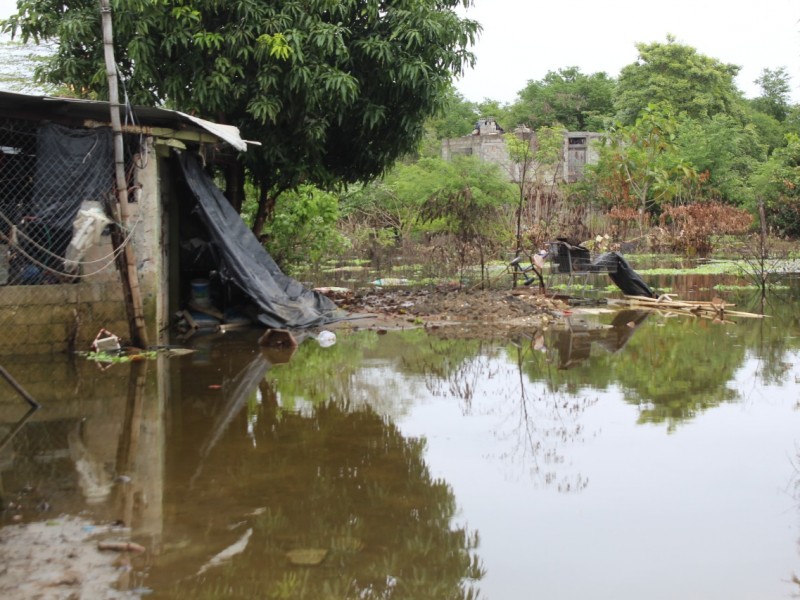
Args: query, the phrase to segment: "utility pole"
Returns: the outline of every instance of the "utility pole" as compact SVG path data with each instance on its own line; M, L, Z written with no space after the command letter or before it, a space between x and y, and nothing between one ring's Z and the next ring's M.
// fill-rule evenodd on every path
M117 199L112 211L116 225L112 239L116 250L123 244L122 252L117 254L117 266L122 282L131 340L133 345L144 348L148 345L146 326L134 252L130 240L126 240L125 229L129 224L128 203L128 189L125 171L123 138L121 125L117 73L113 45L112 15L109 0L100 0L105 63L109 86L109 96L110 114L114 139L114 156Z

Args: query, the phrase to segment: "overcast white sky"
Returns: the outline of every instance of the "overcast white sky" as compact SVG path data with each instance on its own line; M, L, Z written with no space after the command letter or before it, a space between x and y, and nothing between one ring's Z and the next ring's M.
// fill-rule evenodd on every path
M615 78L623 66L636 61L636 42L664 42L668 33L675 35L678 41L693 47L703 54L742 67L736 84L749 98L758 95L759 89L753 83L764 68L786 67L792 78L792 100L800 103L800 0L512 0L474 0L474 6L465 13L482 24L483 32L474 50L478 58L477 66L457 82L457 87L468 100L478 101L489 98L510 104L529 80L540 80L548 71L575 65L586 75L602 71ZM0 19L16 11L16 0L0 0Z
M637 59L636 43L664 42L670 32L681 43L694 47L702 54L742 67L736 83L748 98L757 96L760 90L753 82L764 68L786 67L792 78L792 100L800 103L800 0L545 0L474 0L474 6L466 12L468 17L481 23L484 30L474 50L478 59L476 67L457 82L457 87L467 100L478 101L489 98L509 104L530 80L539 80L549 71L576 65L585 75L603 71L615 78L623 67Z

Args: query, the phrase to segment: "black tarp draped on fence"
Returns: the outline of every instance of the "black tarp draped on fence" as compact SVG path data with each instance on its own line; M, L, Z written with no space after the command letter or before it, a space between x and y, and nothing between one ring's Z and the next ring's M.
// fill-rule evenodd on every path
M652 298L657 297L655 293L642 279L622 256L616 252L608 252L599 256L592 264L598 271L607 272L609 276L625 295L648 297Z
M197 158L187 153L180 153L179 160L185 179L198 202L199 214L220 253L219 272L223 279L232 282L253 300L260 309L259 320L266 326L275 328L292 327L314 327L342 319L344 315L329 298L305 287L283 273L223 194L201 167Z
M31 258L57 271L63 266L62 258L72 237L75 218L84 201L96 201L104 203L113 191L113 169L112 136L110 128L74 129L50 123L40 125L37 134L36 163L30 204L23 209L21 231L24 236L23 247Z

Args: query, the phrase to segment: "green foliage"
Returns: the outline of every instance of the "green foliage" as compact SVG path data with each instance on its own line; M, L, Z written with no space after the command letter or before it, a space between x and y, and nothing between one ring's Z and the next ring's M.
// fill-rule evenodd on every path
M420 202L420 222L435 224L440 231L452 233L465 242L489 236L494 218L501 207L509 204L513 197L513 187L505 178L496 165L484 162L472 157L457 157L452 161L432 159L418 162L411 171L402 175L402 179L398 179L398 192Z
M87 360L103 363L125 363L146 360L155 360L157 357L157 351L148 351L131 354L110 353L102 351L98 352L88 352L85 356Z
M746 123L757 132L760 141L766 148L768 153L771 153L774 149L785 145L785 136L787 131L791 131L791 126L788 119L783 123L778 122L775 118L763 112L756 110L751 105L747 105L744 110Z
M759 164L766 160L766 149L754 125L742 126L739 121L728 115L718 114L709 119L682 119L678 127L676 143L679 155L699 173L707 173L705 184L697 193L695 199L721 199L740 206L750 205L753 200L752 190L749 184L750 177Z
M787 135L787 143L785 147L776 149L767 162L761 165L751 179L756 194L765 201L768 222L782 235L796 236L800 235L800 136L795 133Z
M406 194L412 194L421 204L419 210L419 221L454 238L463 278L467 254L472 249L477 250L480 256L481 272L483 277L487 251L504 242L507 234L499 219L503 207L509 205L513 198L513 187L505 178L496 165L470 157L458 157L451 162L433 158L414 165L414 179L404 179L402 183Z
M511 128L523 124L535 129L545 126L560 125L572 131L594 131L602 128L604 120L612 115L613 109L612 101L616 86L616 82L603 72L588 75L581 73L579 68L574 66L548 72L540 81L529 81L526 87L519 92L517 101L510 107L510 120L507 126Z
M278 197L273 217L270 223L265 226L263 233L266 248L281 266L291 272L292 266L306 266L310 263L315 265L324 259L338 255L347 245L347 240L340 235L336 228L339 217L338 198L335 194L324 192L312 186L304 185L295 190L285 192Z
M615 206L626 206L657 214L665 204L684 204L711 200L751 207L754 197L750 181L753 174L766 158L766 148L754 126L744 124L727 114L717 114L712 117L691 118L684 114L676 117L668 104L650 106L643 111L632 126L619 125L611 129L600 152L599 164L587 167L588 185L592 186L595 196Z
M250 0L113 0L114 44L120 72L133 103L165 104L240 128L247 137L263 142L243 157L260 188L283 190L307 181L321 185L368 180L380 174L399 157L414 150L422 135L424 121L439 110L453 77L474 61L470 50L480 25L458 15L457 8L469 5L469 0L425 0L397 3L357 0L342 1ZM27 39L58 40L58 50L37 73L43 81L67 85L74 90L106 97L106 83L97 0L19 0L17 12L3 26Z
M361 236L370 236L379 238L379 245L384 246L391 245L396 237L403 237L410 234L415 224L420 201L411 195L397 193L396 179L409 171L410 165L399 164L382 179L366 185L356 187L343 196L340 207L343 221L348 222L355 233Z
M695 118L712 116L718 113L738 115L740 111L741 95L735 86L734 79L740 68L700 54L692 47L676 43L674 36L668 36L666 43L637 44L639 55L638 60L622 69L619 77L617 92L614 101L617 119L626 124L634 123L642 111L650 104L665 102L670 104L674 110Z
M454 236L459 239L457 252L463 260L466 251L480 239L485 243L487 249L506 240L508 233L502 221L502 208L513 200L513 187L496 165L485 163L471 157L459 157L451 163L436 157L426 157L413 162L399 163L380 180L352 190L342 197L342 218L340 224L355 245L364 248L372 255L390 246L426 236ZM452 244L448 244L447 252L454 250Z
M485 98L483 100L477 103L477 110L480 118L494 117L500 127L507 128L510 121L509 107L496 100Z
M769 115L779 122L784 122L790 110L790 94L791 90L790 77L785 66L775 69L764 68L759 76L755 81L761 88L762 94L751 102L752 106L757 110Z
M474 130L476 120L480 117L478 106L473 102L465 100L462 95L451 88L439 113L429 120L428 124L436 140L459 137L470 134Z
M678 122L667 105L651 105L643 110L632 126L618 125L610 129L599 151L599 159L597 165L587 165L587 186L592 186L597 197L614 206L630 206L640 211L653 212L663 203L683 200L699 181L696 170L680 155L677 144Z

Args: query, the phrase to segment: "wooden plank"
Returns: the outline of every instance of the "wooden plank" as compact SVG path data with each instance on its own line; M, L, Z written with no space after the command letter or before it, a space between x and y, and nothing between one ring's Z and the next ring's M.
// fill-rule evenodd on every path
M704 313L716 315L722 319L725 316L735 316L753 318L763 318L767 315L738 311L729 310L728 307L732 307L736 304L722 302L708 301L690 301L692 302L673 300L668 297L652 298L626 295L625 298L629 305L663 311L672 311L704 315Z

